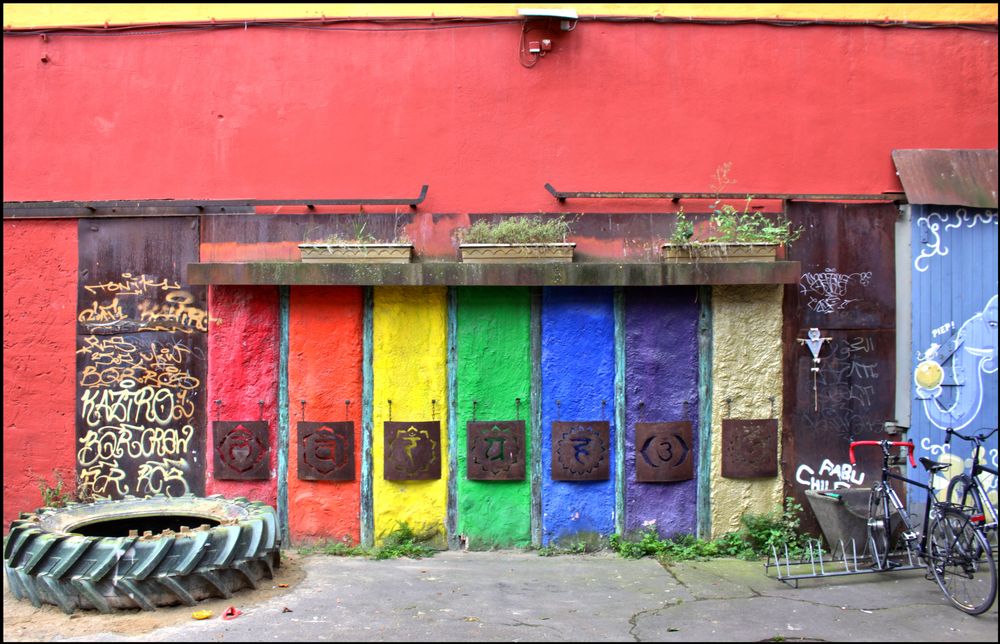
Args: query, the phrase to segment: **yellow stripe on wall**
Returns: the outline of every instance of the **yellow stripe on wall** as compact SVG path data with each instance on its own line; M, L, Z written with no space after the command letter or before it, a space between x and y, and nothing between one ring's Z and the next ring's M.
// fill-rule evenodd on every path
M782 305L783 291L781 286L723 286L713 288L712 297L713 340L712 357L712 429L711 490L712 538L741 529L741 516L746 512L764 514L782 506L783 479L780 465L776 476L770 478L740 479L722 477L722 419L727 416L737 419L762 419L780 415L782 407ZM781 431L779 418L778 463L781 462ZM771 400L774 396L773 413Z
M581 16L654 16L692 18L765 18L892 21L996 23L998 19L998 4L930 4L912 3L902 4L806 3L726 4L567 3L466 3L462 4L402 3L268 3L261 4L221 3L162 4L102 3L6 3L3 9L5 27L76 26L140 24L206 21L212 19L219 21L261 19L331 17L517 17L519 8L572 8Z
M448 463L447 420L447 304L445 287L375 287L374 292L373 333L373 506L375 541L379 544L403 522L419 534L435 536L435 545L446 548L446 529ZM437 480L393 481L384 479L384 422L389 420L390 400L392 421L422 421L439 420L441 424L441 478Z

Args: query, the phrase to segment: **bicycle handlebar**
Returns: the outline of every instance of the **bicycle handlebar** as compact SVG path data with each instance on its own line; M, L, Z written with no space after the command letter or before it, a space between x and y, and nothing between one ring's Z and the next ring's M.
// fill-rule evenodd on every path
M874 441L869 440L870 441L854 441L850 443L850 448L849 452L850 456L850 461L852 465L856 464L854 449L856 446L867 445L873 445L880 446L884 444L888 445L908 447L907 454L912 467L916 468L916 463L913 456L914 444L911 442Z
M989 439L992 435L999 430L995 426L989 434L981 434L970 436L972 437L966 436L951 428L945 428L946 436L945 444L950 444L950 440L953 435L968 442L974 442L978 441L983 442Z

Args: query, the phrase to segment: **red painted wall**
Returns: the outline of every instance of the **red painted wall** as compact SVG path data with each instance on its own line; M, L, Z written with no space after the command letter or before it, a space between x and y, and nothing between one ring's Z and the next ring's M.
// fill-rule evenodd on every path
M323 539L344 540L353 544L360 543L360 489L361 473L363 290L355 287L292 287L290 296L289 321L289 394L291 423L288 478L289 518L292 539L297 542ZM319 422L354 421L355 479L350 481L303 481L298 478L297 424L302 418L301 400L305 400L305 420Z
M997 34L954 29L617 24L588 22L555 37L554 50L530 70L517 63L518 25L403 32L373 32L260 29L107 37L4 38L4 199L389 197L415 195L423 182L431 185L424 212L648 209L650 202L572 201L561 207L542 187L547 180L560 190L708 190L712 173L721 162L733 161L734 191L875 192L899 189L890 156L892 148L997 146Z
M209 312L212 319L209 326L208 345L209 354L208 409L209 424L206 459L206 494L222 494L227 497L243 496L275 505L277 491L277 408L279 373L278 287L220 287L209 287ZM264 401L262 418L269 422L271 451L270 462L271 479L258 481L216 480L213 475L214 438L211 426L214 420L231 421L256 420L261 417L260 399ZM221 411L214 403L221 399Z
M31 511L41 506L40 479L54 487L57 471L66 483L67 493L75 489L75 376L77 276L77 221L3 222L3 425L4 453L3 460L3 522L5 527L23 511Z

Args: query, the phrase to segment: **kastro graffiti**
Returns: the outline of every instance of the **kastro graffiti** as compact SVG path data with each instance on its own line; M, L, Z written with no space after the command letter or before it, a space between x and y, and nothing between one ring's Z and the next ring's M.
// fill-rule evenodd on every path
M198 412L196 401L203 387L204 349L189 335L205 332L208 321L207 311L195 305L195 297L172 279L125 272L119 278L83 286L81 292L94 295L92 303L81 301L78 321L98 333L119 332L113 335L82 335L78 341L77 463L81 496L93 498L114 498L129 494L158 494L179 495L190 492L196 471Z

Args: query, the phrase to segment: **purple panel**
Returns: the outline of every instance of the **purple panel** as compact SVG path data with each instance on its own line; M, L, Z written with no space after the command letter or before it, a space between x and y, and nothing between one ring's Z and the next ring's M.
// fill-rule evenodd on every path
M637 531L654 520L660 535L692 534L696 531L697 485L697 466L692 480L669 483L644 483L636 480L635 424L690 420L694 425L691 453L696 456L698 452L698 360L697 323L700 309L694 288L627 288L625 299L626 402L625 471L625 525L627 533Z

